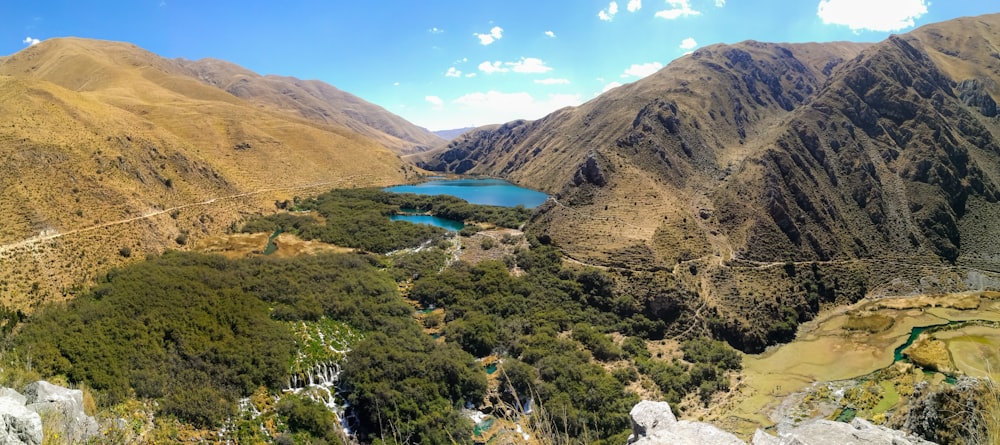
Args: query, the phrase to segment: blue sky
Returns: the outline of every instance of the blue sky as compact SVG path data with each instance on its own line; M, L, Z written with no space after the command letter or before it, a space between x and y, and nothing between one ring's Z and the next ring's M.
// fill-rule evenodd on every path
M121 1L10 1L0 10L0 55L10 55L42 39L65 36L127 41L165 57L195 59L210 57L234 62L257 72L322 80L379 105L419 125L434 130L498 123L520 118L535 119L563 106L580 104L616 85L633 82L698 47L751 39L770 42L877 41L924 24L965 16L1000 12L999 0L585 0L540 0L326 1L135 0Z

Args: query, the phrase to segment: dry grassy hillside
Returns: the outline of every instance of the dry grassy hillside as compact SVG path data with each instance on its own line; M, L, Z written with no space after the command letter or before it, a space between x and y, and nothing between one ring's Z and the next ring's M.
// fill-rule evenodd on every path
M73 286L112 265L167 248L182 248L201 235L223 231L246 214L273 210L275 201L335 186L384 185L404 181L410 171L396 155L379 143L343 126L325 124L246 101L192 77L175 63L128 44L78 39L52 39L0 60L0 188L0 219L0 299L24 307L37 302L41 296L55 298L71 294Z
M747 158L760 149L757 141L773 131L783 118L815 95L836 67L855 56L866 46L858 44L804 45L782 45L748 42L735 46L715 45L680 59L649 78L613 90L577 108L561 110L535 122L516 121L493 129L469 134L449 144L448 149L423 165L432 169L495 174L556 194L560 204L546 216L550 233L572 257L608 264L665 265L671 268L680 259L689 259L717 251L734 251L715 221L701 217L714 211L710 192Z
M913 291L946 281L954 287L972 286L970 277L1000 272L1000 219L998 162L1000 129L996 107L1000 77L1000 14L937 24L875 44L770 44L751 41L703 48L674 62L649 78L615 89L579 107L560 110L535 122L517 121L467 134L418 164L434 170L498 175L555 195L535 224L569 255L582 262L636 270L672 270L675 278L700 294L703 306L715 313L717 329L742 337L733 342L760 348L764 332L753 333L759 320L809 317L782 312L789 302L821 294L825 300L848 300L889 289ZM816 282L804 283L794 272L805 265Z
M272 75L262 76L228 62L211 59L194 61L178 60L178 64L189 70L195 77L241 98L280 109L317 122L344 126L373 139L400 154L425 151L445 143L444 139L393 114L382 108L320 81L299 79Z

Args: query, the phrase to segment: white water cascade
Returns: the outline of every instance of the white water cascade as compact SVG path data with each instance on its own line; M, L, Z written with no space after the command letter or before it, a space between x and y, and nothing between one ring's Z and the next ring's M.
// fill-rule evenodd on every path
M297 394L303 393L314 400L322 403L335 414L344 432L349 438L353 438L353 422L345 414L349 405L338 395L337 385L340 381L341 367L339 363L333 362L324 362L316 364L306 372L295 373L290 376L283 391Z

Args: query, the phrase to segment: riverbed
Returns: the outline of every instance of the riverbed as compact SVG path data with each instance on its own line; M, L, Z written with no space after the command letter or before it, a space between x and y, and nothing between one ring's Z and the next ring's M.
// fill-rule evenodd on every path
M753 425L766 426L782 420L779 405L785 398L803 392L819 383L859 379L894 365L894 350L906 342L915 328L978 320L987 323L1000 321L1000 292L970 292L965 293L868 300L824 314L811 322L803 324L796 339L790 343L773 347L761 354L744 356L742 380L732 403L723 417L730 419L731 426L738 428ZM928 335L944 343L950 357L952 374L983 375L991 370L988 364L1000 362L1000 330L995 326L961 323L957 329L939 328ZM892 322L883 330L854 330L845 328L849 321L872 317L890 317ZM923 369L926 380L943 381L947 376ZM882 406L884 411L892 406Z

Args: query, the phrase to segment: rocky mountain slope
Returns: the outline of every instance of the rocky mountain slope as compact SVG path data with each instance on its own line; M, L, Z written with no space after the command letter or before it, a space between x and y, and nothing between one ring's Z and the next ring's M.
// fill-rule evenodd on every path
M317 97L291 94L282 102L269 102L273 96L240 98L205 80L211 64L169 60L125 43L68 38L52 39L0 60L0 194L0 242L1 300L22 306L45 295L55 297L70 294L74 285L131 256L183 246L200 235L222 231L244 214L274 209L274 200L336 186L382 185L402 182L411 171L392 149L403 150L415 145L384 133L370 137L374 127L363 133L339 122L339 118L323 119L300 112L316 105ZM316 82L300 83L323 94L325 110L340 110L343 115L363 115L372 107L342 92L342 106L337 90ZM256 78L276 90L299 81ZM375 122L401 120L377 114L369 117Z
M827 300L856 299L905 280L909 290L939 278L952 265L960 266L956 286L964 286L962 266L989 272L1000 271L1000 205L998 98L1000 94L1000 14L944 22L876 43L772 44L752 41L702 48L643 80L615 89L579 107L560 110L535 122L517 121L467 134L422 161L424 167L443 171L497 175L555 195L535 224L570 256L585 263L638 270L671 270L724 319L722 330L751 331L755 320L783 318L781 298L805 300L815 293ZM808 265L826 281L796 282L795 266ZM734 342L750 350L764 343L743 338ZM791 321L810 317L800 310ZM786 271L767 272L787 263Z

